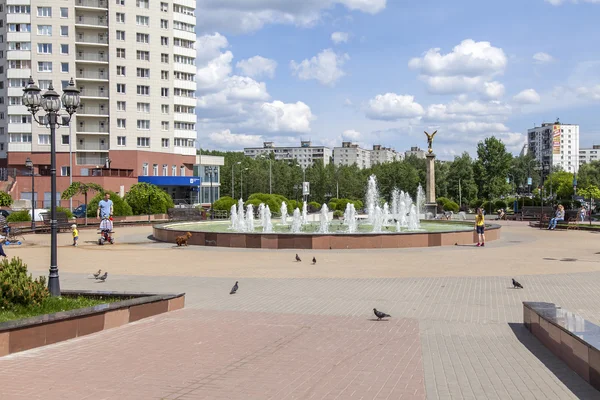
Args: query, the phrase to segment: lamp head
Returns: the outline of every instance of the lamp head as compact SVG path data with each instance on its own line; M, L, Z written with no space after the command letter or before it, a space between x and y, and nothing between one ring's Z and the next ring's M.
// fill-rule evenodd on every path
M51 82L48 89L42 96L42 101L41 105L43 109L47 112L57 112L60 110L61 106L60 96L58 94L54 89Z
M25 166L29 168L33 168L33 163L32 161L29 157L26 159Z
M75 113L80 104L80 90L75 87L74 82L72 77L68 86L63 90L62 101L63 104L68 113L71 115Z
M22 102L27 108L31 113L35 114L38 110L41 104L41 96L40 94L41 90L37 86L33 80L31 76L30 77L27 86L23 90Z

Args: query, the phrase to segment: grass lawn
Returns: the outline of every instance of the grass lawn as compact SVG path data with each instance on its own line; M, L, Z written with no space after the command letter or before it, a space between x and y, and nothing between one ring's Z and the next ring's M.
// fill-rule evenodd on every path
M30 317L82 308L91 307L96 305L120 301L125 299L119 298L112 298L108 297L101 299L97 299L82 297L72 298L74 297L48 297L40 306L34 307L15 306L13 309L9 310L0 309L0 323L8 321L22 319Z

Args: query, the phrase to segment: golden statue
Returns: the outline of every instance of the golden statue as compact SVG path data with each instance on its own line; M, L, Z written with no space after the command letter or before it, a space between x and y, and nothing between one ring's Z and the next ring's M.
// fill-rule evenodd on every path
M437 132L437 130L432 133L433 134L428 134L426 131L424 132L427 137L428 147L428 153L432 154L431 153L433 152L432 147L433 139Z

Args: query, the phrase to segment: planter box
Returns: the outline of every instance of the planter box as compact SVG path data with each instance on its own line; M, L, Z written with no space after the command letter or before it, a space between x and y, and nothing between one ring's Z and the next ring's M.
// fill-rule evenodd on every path
M0 323L0 357L6 355L55 343L116 327L145 318L166 312L177 310L184 307L185 299L185 293L177 294L160 294L62 290L63 297L72 297L83 296L92 298L109 297L123 297L123 301L97 305L93 307L78 309Z

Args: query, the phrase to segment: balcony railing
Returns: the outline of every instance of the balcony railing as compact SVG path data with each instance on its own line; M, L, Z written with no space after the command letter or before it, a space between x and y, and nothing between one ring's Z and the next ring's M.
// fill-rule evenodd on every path
M108 56L107 54L83 53L77 53L76 56L76 60L89 61L109 62L108 61Z
M76 73L76 77L78 78L97 79L108 80L108 73L106 72L92 71L79 71Z
M84 7L103 8L108 8L108 0L76 0L75 5L78 6Z
M103 91L87 89L83 89L80 93L80 96L87 97L95 97L108 98L108 91Z
M104 126L105 127L102 127L98 125L86 125L82 126L77 126L76 131L76 132L81 133L85 132L86 133L108 133L109 131L108 127Z
M104 44L108 44L108 38L104 37L100 37L88 35L78 35L76 38L76 43L85 43Z
M78 143L77 146L77 150L83 150L102 151L108 151L109 147L108 144L94 143Z
M75 21L76 24L80 24L96 26L107 27L108 25L107 18L105 17L92 17L77 15Z
M109 115L108 109L106 108L93 107L89 107L85 106L87 107L81 107L77 109L77 114L80 115L90 114L95 115Z

